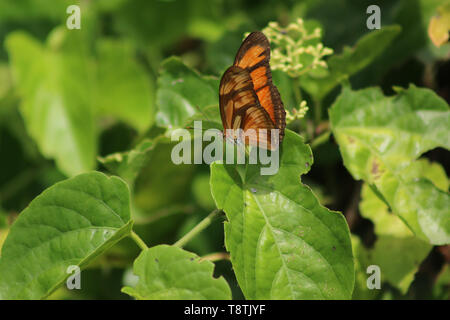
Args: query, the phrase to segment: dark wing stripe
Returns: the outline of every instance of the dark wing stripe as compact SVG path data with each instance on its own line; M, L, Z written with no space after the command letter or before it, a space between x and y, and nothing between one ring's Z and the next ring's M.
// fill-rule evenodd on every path
M257 93L261 90L267 87L269 85L266 81L266 84L263 86L262 86L255 90L256 94Z
M268 60L270 55L270 44L268 40L265 35L261 32L251 32L243 42L240 47L235 58L234 65L238 66L243 59L247 61L251 61L258 64L261 60L261 56L264 55L263 61ZM250 53L252 55L247 58L249 59L244 59L245 56ZM245 68L250 67L251 65L240 66Z
M264 108L262 108L259 102L258 97L253 89L253 86L250 74L246 70L236 66L232 66L225 72L221 80L219 92L219 100L222 122L225 129L234 127L237 116L241 118L241 122L240 126L243 126L247 115L247 111L251 108L260 109L265 118L264 119L270 123L263 127L274 127L275 125ZM232 108L232 110L228 110L227 108ZM231 119L228 115L230 114L231 114Z
M260 67L262 67L266 66L267 62L266 60L269 60L267 59L265 59L261 61L254 65L247 68L246 69L250 72L251 72ZM269 58L270 58L270 53L265 53L265 55Z

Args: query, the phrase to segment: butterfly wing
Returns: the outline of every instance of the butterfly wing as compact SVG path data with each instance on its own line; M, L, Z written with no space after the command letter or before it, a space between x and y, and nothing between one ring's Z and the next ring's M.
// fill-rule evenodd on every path
M246 70L250 75L254 90L258 98L259 103L266 111L277 128L280 129L280 141L283 139L284 135L286 113L278 90L272 81L272 77L269 63L270 57L270 45L266 36L261 32L252 32L244 41L239 49L235 59L234 65Z
M222 121L224 129L242 129L245 135L245 144L256 145L268 149L272 149L273 147L270 142L270 129L277 129L266 110L260 105L254 86L252 79L248 71L236 66L232 66L226 70L221 80L219 92L219 102ZM267 136L260 132L259 129L267 129L263 132L268 132ZM253 129L253 135L249 129Z

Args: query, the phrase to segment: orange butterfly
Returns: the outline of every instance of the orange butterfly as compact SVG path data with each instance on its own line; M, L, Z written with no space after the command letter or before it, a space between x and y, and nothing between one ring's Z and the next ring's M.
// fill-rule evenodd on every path
M286 114L278 90L272 82L272 77L269 64L270 56L270 45L268 40L262 32L252 32L244 41L238 51L233 65L227 69L221 79L219 93L219 104L222 122L226 134L231 131L226 129L241 129L244 136L245 144L262 147L266 149L275 150L283 139L284 135ZM271 129L278 129L278 143L273 146Z

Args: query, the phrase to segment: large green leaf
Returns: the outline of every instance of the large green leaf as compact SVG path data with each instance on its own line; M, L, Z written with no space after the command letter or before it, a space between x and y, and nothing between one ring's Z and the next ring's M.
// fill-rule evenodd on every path
M234 271L242 291L248 299L347 299L351 297L354 283L354 269L349 230L342 213L331 211L320 205L310 188L301 183L300 176L309 171L313 161L310 147L304 144L303 139L288 129L282 147L279 172L273 176L260 175L260 165L235 166L216 163L211 164L211 190L217 206L225 211L228 219L225 225L226 247L230 253Z
M137 62L135 58L133 48L127 43L109 40L102 40L98 45L98 85L96 93L96 106L102 114L112 115L122 120L139 131L143 131L149 128L154 121L155 107L152 84L142 65Z
M98 172L91 172L60 182L49 188L31 202L29 206L21 213L11 229L2 249L2 255L0 261L0 299L37 299L46 297L62 284L69 275L66 270L70 265L85 266L94 258L118 241L129 234L131 229L129 191L126 184L117 177L108 177Z
M80 34L57 28L49 37L46 46L42 45L29 35L19 32L11 33L6 40L6 46L10 56L12 71L17 85L21 100L21 109L28 132L35 141L44 156L55 159L57 165L66 175L71 176L94 168L96 151L96 135L90 97L91 97L89 66L82 51L83 43Z
M139 257L135 260L134 267L134 273L139 277L139 281L135 287L124 287L122 291L138 299L155 300L194 300L205 299L209 300L218 299L231 299L231 292L227 283L223 277L216 279L212 276L214 265L211 261L200 261L198 256L180 248L166 245L158 245L142 252Z
M0 258L1 256L1 255L3 244L7 236L9 229L6 214L2 211L4 210L0 208Z
M360 206L361 215L366 218L371 219L375 226L375 231L377 239L373 248L367 250L370 256L370 264L378 265L381 271L383 281L387 281L392 285L400 290L403 294L406 293L423 259L428 255L432 248L432 245L414 235L397 216L389 212L389 209L384 202L377 197L366 183L362 190Z
M303 88L317 100L321 100L338 84L364 68L368 65L385 50L392 41L400 32L401 28L398 26L387 26L379 30L371 31L360 39L353 48L345 47L340 55L333 55L327 62L329 70L325 70L315 73L310 73L302 78L300 83Z
M450 124L450 114L447 103L430 90L418 88L412 85L408 90L399 90L398 96L386 97L376 88L355 91L345 88L330 110L330 118L333 132L339 145L346 167L355 179L361 179L368 183L374 190L409 227L416 235L433 244L443 244L450 243L450 197L447 191L438 190L429 180L421 178L414 162L422 153L437 147L450 148L450 138L448 131Z
M179 59L172 57L163 62L161 71L158 79L157 102L159 109L157 116L157 124L172 129L186 126L195 115L200 114L204 120L208 120L208 112L204 110L206 107L218 104L218 95L219 81L215 78L201 75L194 70L183 64ZM217 106L215 113L219 115L219 110Z
M359 206L361 215L374 223L377 239L373 248L366 250L370 256L370 260L369 264L374 264L379 266L382 274L382 279L388 282L399 289L405 295L423 259L428 255L432 248L432 245L414 235L410 229L403 223L399 217L391 213L387 205L381 200L376 195L367 184L363 184L361 195L362 199ZM438 188L444 191L448 191L449 181L444 170L438 163L431 163L425 159L418 159L411 166L417 177L425 178L429 180ZM402 260L402 264L397 262Z

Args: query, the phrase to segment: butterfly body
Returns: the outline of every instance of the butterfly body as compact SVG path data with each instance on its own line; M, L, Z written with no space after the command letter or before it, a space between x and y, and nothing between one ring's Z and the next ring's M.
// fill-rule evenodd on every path
M245 135L243 141L247 144L274 150L283 139L284 135L286 113L278 90L273 84L269 62L270 58L270 45L268 39L260 32L252 32L244 41L238 51L233 65L226 70L221 80L219 92L219 103L222 122L226 137L235 140L239 138L235 132L237 130ZM276 132L278 136L274 145L272 136Z

